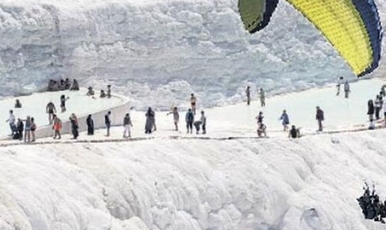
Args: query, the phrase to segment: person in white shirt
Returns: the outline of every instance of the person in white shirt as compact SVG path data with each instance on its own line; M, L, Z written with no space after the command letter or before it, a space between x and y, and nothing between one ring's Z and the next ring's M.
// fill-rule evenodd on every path
M12 132L11 135L12 136L15 134L16 130L15 121L15 117L13 113L13 110L10 110L9 113L9 118L5 121L9 123L11 131Z

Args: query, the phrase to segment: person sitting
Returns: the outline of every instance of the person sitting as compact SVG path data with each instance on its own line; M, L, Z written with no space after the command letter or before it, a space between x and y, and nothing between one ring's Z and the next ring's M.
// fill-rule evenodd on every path
M292 126L289 132L289 137L292 138L300 138L300 130L298 127L297 129L295 125L292 125Z
M59 90L65 90L65 82L62 78L59 83Z
M100 98L105 98L106 96L106 95L103 89L102 91L101 89L100 94Z
M258 137L264 137L268 136L266 134L266 125L265 125L262 123L260 123L258 128L257 131Z
M86 95L89 96L94 96L95 94L95 93L92 87L88 87L88 91Z
M65 81L65 89L68 90L70 89L71 85L69 78L66 78Z
M22 104L20 103L19 99L16 99L15 106L13 107L18 108L22 108Z
M196 134L199 134L200 128L201 124L202 126L202 121L200 120L196 121L193 123L193 124L196 130Z
M79 86L77 81L75 78L73 81L72 88L71 86L70 90L74 90L75 91L79 90Z
M53 80L52 86L52 90L50 91L58 91L59 89L59 83L57 81Z

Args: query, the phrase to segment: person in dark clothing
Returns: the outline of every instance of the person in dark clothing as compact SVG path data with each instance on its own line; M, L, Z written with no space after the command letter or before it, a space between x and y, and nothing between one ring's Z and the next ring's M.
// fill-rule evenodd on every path
M17 127L17 132L19 136L19 140L22 140L23 138L24 123L23 122L19 117L18 120L16 127Z
M281 121L282 119L282 123L284 131L287 131L288 129L289 121L289 117L287 113L286 114L286 110L283 110L283 112L280 118Z
M66 111L66 103L65 105L66 101L70 98L68 96L66 99L65 95L61 95L60 99L60 103L61 111L62 113Z
M263 117L263 112L260 111L258 116L255 118L257 121L257 123L258 125L263 123L264 115Z
M22 108L22 104L20 103L19 99L16 99L15 106L13 107L18 108Z
M65 81L62 79L61 78L59 85L59 90L65 90Z
M107 98L111 98L111 85L108 85L107 88L107 96L106 94Z
M101 89L100 94L100 98L105 98L106 96L106 95L103 89L102 91Z
M92 117L91 113L90 116L89 114L86 120L87 128L87 135L94 135L94 122L92 118Z
M374 120L374 112L375 112L373 100L369 100L368 103L368 110L367 115L369 115L369 121L372 120Z
M380 118L380 111L382 107L382 101L380 95L376 95L376 98L374 102L375 114L375 120L379 120Z
M33 117L31 117L31 130L32 142L35 142L36 138L35 140L35 132L37 128L37 126Z
M323 127L322 123L324 120L324 113L322 109L321 110L319 106L317 106L316 109L316 119L318 122L318 131L323 131Z
M192 133L193 124L194 120L194 115L192 109L189 109L187 113L186 114L185 120L186 120L187 133L190 133L188 132Z
M75 114L73 113L72 113L69 119L70 119L71 126L71 130L73 135L73 139L77 139L77 138L79 135L78 128L79 130L78 121L78 120Z
M292 126L289 132L289 137L294 138L300 138L300 129L297 129L295 125L292 125Z
M56 109L54 104L51 100L47 105L46 107L46 111L49 115L49 124L52 124L53 120L53 115L56 114Z
M66 78L65 81L65 89L68 90L70 89L71 85L69 78Z
M250 105L250 98L251 100L250 93L250 86L247 86L245 93L246 93L247 101L247 105Z
M73 81L72 88L71 86L70 90L78 91L79 90L79 86L77 81L75 78Z
M110 136L110 135L111 120L110 119L111 111L107 111L109 112L105 115L105 123L107 131L107 132L106 136Z
M258 125L257 133L258 137L267 137L266 131L266 127L267 128L265 124L261 123Z
M151 109L153 108L149 107L148 110L145 115L146 116L145 131L146 134L151 134L153 130L153 129L155 126L155 112Z
M345 99L346 98L350 97L349 96L350 91L351 93L349 82L346 80L344 84Z
M92 87L88 87L88 93L87 91L86 96L94 96L95 94L95 93Z

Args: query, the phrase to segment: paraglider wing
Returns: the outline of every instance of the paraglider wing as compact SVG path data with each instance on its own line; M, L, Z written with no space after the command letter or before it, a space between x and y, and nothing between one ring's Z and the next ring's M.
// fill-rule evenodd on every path
M382 29L377 8L373 0L287 0L291 5L301 13L318 29L340 54L352 69L355 74L359 77L372 72L378 66L381 56ZM278 0L239 0L238 4L241 18L246 29L251 33L256 32L264 28L268 24L273 13L278 3Z
M319 29L326 38L335 48L352 68L355 74L359 77L371 72L378 67L379 61L381 57L381 51L382 29L377 9L373 0L326 0L322 1L318 0L286 0L293 6L303 14L315 27Z
M254 33L262 29L268 25L271 17L276 8L277 4L278 4L278 0L238 0L238 6L241 18L245 27L250 33Z

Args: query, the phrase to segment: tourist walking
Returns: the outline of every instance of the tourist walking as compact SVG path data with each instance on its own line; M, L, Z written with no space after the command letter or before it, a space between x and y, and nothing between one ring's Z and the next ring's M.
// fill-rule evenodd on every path
M155 114L151 107L149 107L148 110L145 115L146 116L145 131L146 134L151 134L153 130L155 122Z
M250 105L250 98L251 100L250 93L250 86L247 86L246 90L245 90L247 101L247 105Z
M323 130L323 126L322 122L324 121L324 113L322 109L318 106L316 106L316 119L318 122L318 131L322 132Z
M131 131L132 130L129 128L133 126L131 120L130 115L131 114L127 113L124 118L123 121L124 130L123 134L123 138L126 138L131 137Z
M368 103L368 110L367 114L369 117L369 121L372 120L374 120L374 116L375 110L373 100L369 100Z
M175 107L172 109L174 110L166 114L168 115L173 114L173 119L175 127L175 131L178 131L179 115L178 109L179 108Z
M283 110L283 112L280 118L281 121L282 119L282 123L284 131L287 131L288 130L289 120L288 113L287 115L286 110Z
M10 110L9 113L9 118L5 121L8 122L11 130L11 135L9 135L13 137L16 131L16 127L15 123L16 121L14 113L13 115L13 110Z
M78 129L79 129L77 116L73 113L72 113L69 119L71 124L71 130L73 135L73 139L75 139L76 140L79 135Z
M87 128L87 135L94 135L94 122L92 118L92 116L93 115L89 114L86 120Z
M37 126L33 117L31 117L31 130L32 142L35 142L36 140L35 135L35 131L37 128Z
M106 115L105 116L105 120L106 132L107 130L106 136L109 137L110 135L111 120L110 119L111 111L108 111Z
M188 110L185 117L186 123L187 133L192 133L193 124L194 120L194 115L192 111L192 109L188 109Z
M61 139L61 135L62 123L60 119L55 115L53 115L53 123L54 135L53 139L57 139L55 138Z
M51 100L47 105L46 107L46 111L48 114L49 124L51 125L53 121L53 117L55 113L56 115L56 109L54 104Z

